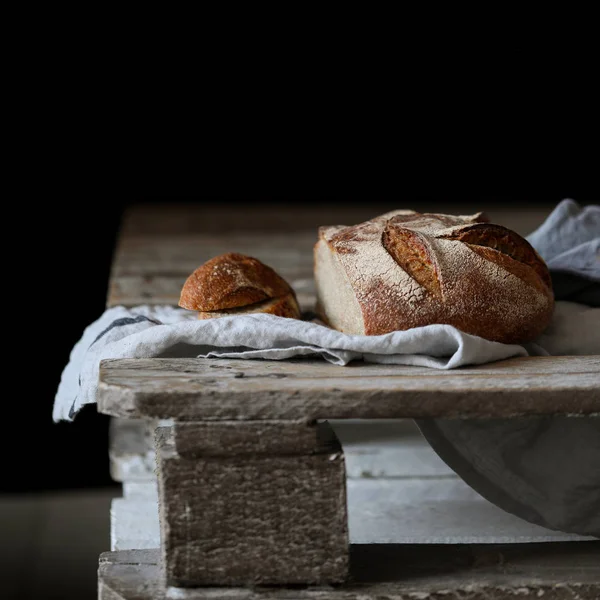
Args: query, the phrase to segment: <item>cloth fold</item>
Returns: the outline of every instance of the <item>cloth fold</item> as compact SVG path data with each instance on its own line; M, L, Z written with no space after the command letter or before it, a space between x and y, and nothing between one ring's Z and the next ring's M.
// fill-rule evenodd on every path
M527 239L544 259L550 270L555 298L559 300L568 300L596 307L600 306L600 206L596 205L581 207L573 200L567 198L559 204L539 228L530 234Z

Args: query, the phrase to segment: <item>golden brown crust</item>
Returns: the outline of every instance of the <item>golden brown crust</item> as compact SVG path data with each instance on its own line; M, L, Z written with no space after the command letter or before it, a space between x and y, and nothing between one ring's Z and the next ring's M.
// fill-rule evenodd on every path
M213 258L196 269L187 279L182 289L179 304L183 308L205 312L221 310L246 306L270 299L295 294L289 284L272 269L255 258L237 253L228 253Z
M551 318L554 302L549 273L544 262L525 239L504 227L486 223L485 215L462 216L410 213L387 214L352 227L321 228L319 244L327 244L355 295L360 311L359 325L346 333L361 333L375 335L437 323L450 324L468 333L504 343L520 343L534 339L546 328ZM327 307L319 297L321 316L330 322L336 322L335 312L340 310L330 294L324 294L329 298Z
M390 227L389 222L383 233L382 242L385 248L406 273L432 294L437 297L441 297L440 283L435 261L429 250L426 240L421 234L403 227Z
M198 313L198 319L208 319L245 314L250 314L263 313L288 318L300 319L301 315L299 307L295 297L293 293L290 293L285 296L279 298L271 299L237 308L210 312L206 311Z
M446 235L441 233L440 237L456 240L471 245L473 251L478 251L476 247L491 248L499 253L496 255L483 252L482 255L488 259L496 262L501 261L503 257L508 257L519 263L529 266L537 274L538 278L533 277L533 274L525 270L520 270L520 276L525 277L533 285L537 285L536 280L541 280L546 286L551 288L551 280L547 265L531 245L523 238L516 233L502 226L490 224L476 224L465 226Z

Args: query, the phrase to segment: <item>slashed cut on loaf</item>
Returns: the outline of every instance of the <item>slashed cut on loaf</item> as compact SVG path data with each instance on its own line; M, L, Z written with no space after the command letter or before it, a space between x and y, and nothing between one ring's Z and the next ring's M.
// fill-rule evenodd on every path
M317 292L317 310L321 318L333 328L351 334L377 335L436 323L452 325L465 332L502 343L520 343L534 339L547 327L552 315L554 300L549 272L543 260L525 239L507 228L489 223L482 213L470 216L456 216L397 210L358 225L321 227L315 250L315 276Z
M198 311L198 318L205 319L243 314L264 313L291 318L300 318L300 312L294 291L286 281L271 268L255 258L237 253L228 253L213 258L196 269L187 279L182 289L179 304L183 308Z

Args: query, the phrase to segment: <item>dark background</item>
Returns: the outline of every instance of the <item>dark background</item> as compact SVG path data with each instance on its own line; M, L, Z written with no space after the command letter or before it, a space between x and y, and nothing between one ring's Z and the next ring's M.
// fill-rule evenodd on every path
M5 375L6 388L4 401L9 407L4 426L14 443L15 459L10 461L0 482L0 492L21 492L111 485L108 467L108 417L98 414L92 406L86 407L72 423L53 423L51 416L53 401L61 372L68 360L70 350L88 324L104 311L111 260L120 220L125 209L135 203L179 202L226 205L250 211L258 204L272 205L272 209L292 203L308 207L324 204L336 204L342 212L345 205L360 202L384 203L426 211L429 204L444 204L450 214L454 204L473 204L482 208L501 205L519 210L536 205L552 207L565 197L573 198L581 204L598 203L598 194L569 189L507 195L496 195L476 191L448 194L415 194L391 190L383 194L364 195L350 189L335 195L320 195L304 191L290 191L274 194L256 192L251 195L235 189L224 194L208 193L199 196L117 195L105 192L98 194L83 192L77 197L42 202L35 206L21 205L21 216L10 222L22 236L23 247L12 252L23 257L17 264L16 305L15 323L23 323L16 336L16 349L10 360L15 365Z

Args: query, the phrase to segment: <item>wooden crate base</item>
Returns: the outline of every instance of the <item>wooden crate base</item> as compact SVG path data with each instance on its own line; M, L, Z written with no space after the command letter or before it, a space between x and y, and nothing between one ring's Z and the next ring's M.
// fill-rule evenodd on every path
M431 545L355 545L351 547L351 582L340 586L259 587L255 588L164 588L159 562L159 550L133 550L103 553L100 558L99 575L99 600L275 600L377 600L384 598L391 600L503 600L521 598L549 600L598 600L600 596L600 542L577 542L506 545L449 546Z
M260 583L268 585L337 583L345 580L348 573L348 539L345 462L340 444L328 423L316 425L280 422L275 426L257 422L188 424L199 433L185 438L183 444L193 456L195 439L212 453L192 458L176 453L178 426L156 430L161 543L166 583L174 586L225 585L234 586ZM218 439L226 439L227 443L219 455ZM215 428L214 434L206 433Z

